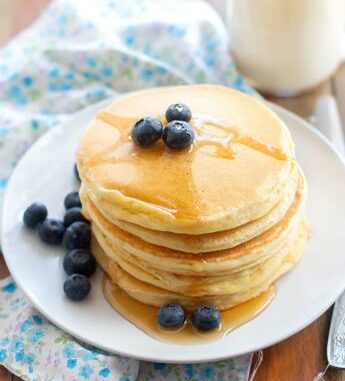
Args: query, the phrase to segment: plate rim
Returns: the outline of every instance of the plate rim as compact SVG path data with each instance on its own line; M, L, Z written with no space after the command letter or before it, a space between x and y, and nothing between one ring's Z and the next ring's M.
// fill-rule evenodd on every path
M7 254L3 250L3 255L11 275L23 293L30 301L37 310L51 322L78 340L86 342L96 347L118 355L146 361L154 362L159 361L167 363L181 364L188 363L200 363L216 361L220 361L260 350L280 342L305 328L323 314L335 301L341 294L345 287L345 277L341 289L334 292L336 296L322 307L319 312L298 327L287 332L266 343L263 347L254 345L246 351L233 355L223 354L225 355L213 355L210 352L209 356L201 358L174 359L170 360L164 357L159 357L152 355L134 355L132 350L115 350L99 343L94 339L76 334L73 330L67 328L46 311L44 307L40 304L31 291L26 290L20 279L15 275ZM50 139L50 134L57 129L62 129L64 125L74 118L80 118L81 115L90 113L108 105L114 99L119 96L115 96L89 106L73 114L67 119L58 124L52 129L44 134L33 144L30 147L20 160L13 171L6 189L4 193L3 204L3 208L0 222L1 233L0 238L2 243L6 241L4 228L1 228L5 221L5 212L8 208L6 200L11 187L10 186L15 173L20 169L21 163L35 146L39 142L43 142ZM302 118L294 113L280 106L270 102L264 101L280 118L282 114L289 118L295 123L301 126L317 136L333 153L343 166L345 174L345 158L341 155L324 135Z

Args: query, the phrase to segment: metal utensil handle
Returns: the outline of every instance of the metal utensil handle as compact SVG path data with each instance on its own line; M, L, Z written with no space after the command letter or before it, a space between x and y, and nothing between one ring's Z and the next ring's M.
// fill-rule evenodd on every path
M327 351L327 356L329 364L336 367L345 369L345 291L337 300L334 306L331 322L328 340Z
M315 109L316 119L316 127L328 138L338 151L340 154L345 154L344 136L336 101L333 96L324 96L318 102ZM327 348L327 356L329 365L340 368L345 368L345 291L337 300L334 306L329 333Z

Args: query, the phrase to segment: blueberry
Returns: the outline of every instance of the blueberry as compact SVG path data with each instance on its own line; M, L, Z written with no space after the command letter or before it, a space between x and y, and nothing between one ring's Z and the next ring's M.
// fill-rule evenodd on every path
M87 223L89 221L83 216L82 211L83 210L79 207L73 207L69 209L67 209L67 210L64 217L64 223L66 227L70 226L73 223L78 221Z
M84 275L88 277L92 275L96 271L97 265L96 261L94 257L88 250L82 249L75 249L67 252L64 258L63 265L65 271L68 276L74 273Z
M90 281L89 280L85 275L77 274L70 274L66 279L64 283L63 288L65 293L68 298L74 301L79 301L83 299L89 294L91 287Z
M23 221L25 225L32 228L35 227L41 222L46 219L48 213L47 209L45 205L41 203L32 203L25 211L23 217Z
M76 179L80 182L81 180L78 169L76 162L74 165L74 174Z
M158 312L157 313L157 318L158 322L162 327L167 328L177 328L181 327L184 323L186 319L186 314L183 308L180 304L172 303L168 303L159 308Z
M197 329L201 331L208 331L216 328L220 326L221 318L219 310L215 306L208 304L201 306L197 309L193 311L191 319L193 326Z
M39 224L38 231L39 236L42 241L48 244L56 245L61 243L62 242L65 231L65 227L62 221L55 219L46 219L41 223Z
M69 209L73 207L81 207L82 205L80 200L79 193L78 191L73 191L69 193L68 193L65 198L64 201L64 205L66 209Z
M189 122L191 118L191 111L187 105L181 103L177 103L175 104L171 104L167 109L165 115L167 122L176 121L176 120L181 121Z
M63 238L62 244L66 250L79 249L85 249L89 248L90 244L91 236L91 229L88 223L78 221L73 223L67 228Z
M168 123L163 132L163 140L166 145L170 148L175 149L180 148L185 148L189 146L193 143L194 137L195 137L194 132L190 124L186 122L182 121L173 121Z
M148 116L141 119L134 124L131 134L132 139L135 144L145 147L151 145L160 139L162 135L163 129L162 123L156 118Z

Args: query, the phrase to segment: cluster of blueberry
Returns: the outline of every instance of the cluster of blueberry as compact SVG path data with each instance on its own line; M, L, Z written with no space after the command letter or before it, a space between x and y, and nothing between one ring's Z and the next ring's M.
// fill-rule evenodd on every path
M191 322L194 328L199 331L206 332L215 329L219 327L221 323L221 316L219 310L214 306L210 304L205 304L194 310L191 315ZM183 326L186 322L187 317L186 313L184 309L180 304L174 303L169 303L159 308L157 315L158 322L163 328L172 329L177 329Z
M51 245L57 245L62 244L67 251L63 261L63 266L65 271L68 276L65 281L63 287L65 293L68 298L75 301L84 299L89 293L91 288L91 284L88 278L96 271L97 265L95 259L89 250L91 238L91 229L89 223L82 214L81 203L77 190L65 195L64 204L66 211L63 221L52 218L47 218L48 211L45 205L37 202L30 205L25 211L23 217L23 221L26 226L30 228L37 228L40 239L44 242ZM80 180L76 166L75 173L77 179Z
M143 147L149 146L155 143L162 137L166 146L173 149L180 149L188 147L193 143L195 135L191 125L189 123L192 115L190 109L185 104L177 103L169 106L165 114L167 125L163 128L161 121L154 117L150 116L145 117L136 122L132 130L131 136L134 143Z

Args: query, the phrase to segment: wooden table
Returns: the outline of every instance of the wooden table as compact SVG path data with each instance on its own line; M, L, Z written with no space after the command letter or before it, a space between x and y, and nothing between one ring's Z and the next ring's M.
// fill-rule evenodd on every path
M254 381L311 381L326 365L326 344L331 313L331 308L316 321L299 333L280 343L264 350L264 360L257 373ZM332 77L332 78L308 93L295 98L285 99L280 99L272 97L266 97L271 101L289 109L303 117L307 117L312 114L316 100L322 95L333 94L337 100L343 124L345 127L345 64L343 64ZM0 36L0 41L12 36L28 24L50 0L2 0L15 3L21 6L20 16L14 19L7 36ZM330 369L327 373L326 380L339 381L345 381L345 371ZM0 381L18 381L21 380L0 366ZM0 277L8 276L8 271L2 258L0 255ZM0 20L5 13L1 12L1 2L0 5ZM303 313L303 311L296 311L296 313Z

